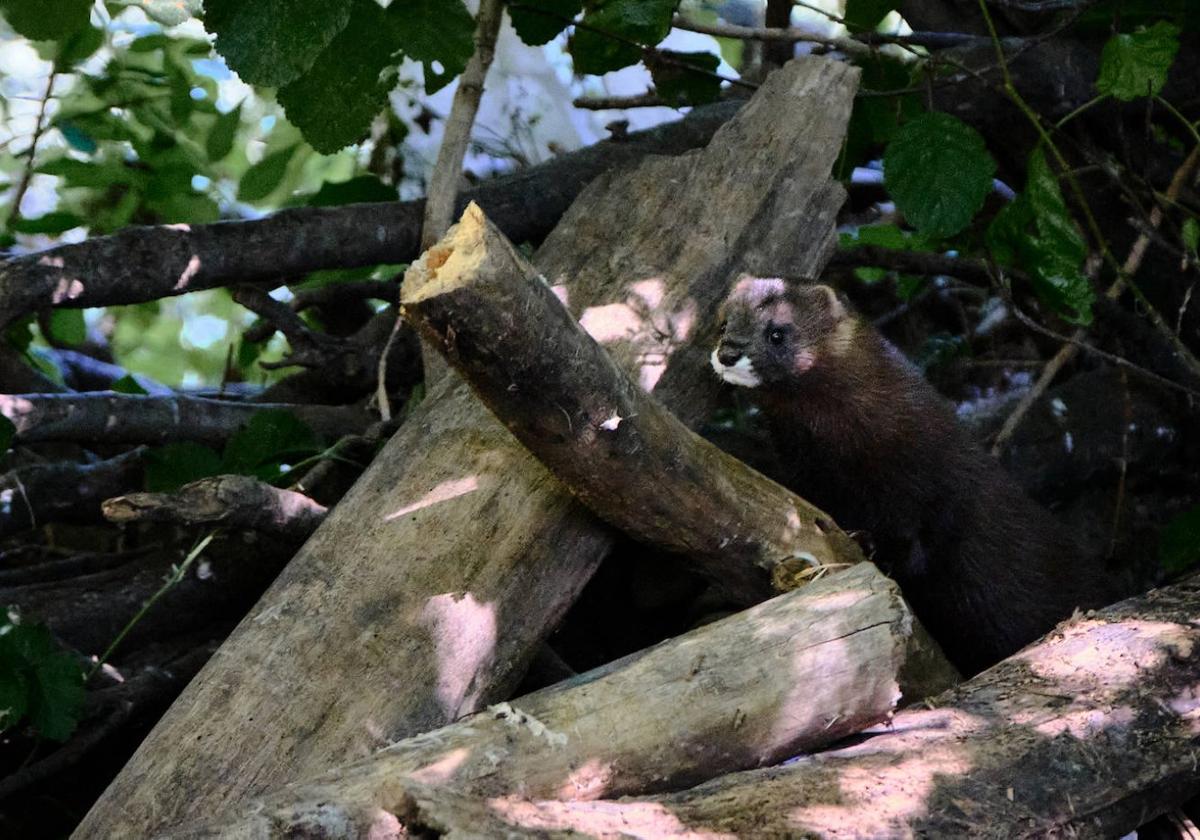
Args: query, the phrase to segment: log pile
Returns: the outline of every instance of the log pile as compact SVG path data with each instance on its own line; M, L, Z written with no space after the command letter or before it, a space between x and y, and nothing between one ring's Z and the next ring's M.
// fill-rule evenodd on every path
M313 535L156 727L75 833L76 837L234 838L447 836L844 837L1121 833L1197 793L1195 720L1200 698L1200 584L1194 579L1068 622L1015 657L961 685L897 592L826 514L696 436L717 391L707 364L717 304L739 270L815 276L828 259L842 190L829 178L857 83L856 69L808 58L776 72L703 151L596 178L528 262L476 206L409 269L401 296L407 318L452 366L338 505L295 512L287 495L260 496L277 533ZM647 650L514 699L519 680L615 539L615 529L683 558L744 609ZM173 501L144 495L109 502L114 516L164 517ZM223 515L215 490L203 516Z

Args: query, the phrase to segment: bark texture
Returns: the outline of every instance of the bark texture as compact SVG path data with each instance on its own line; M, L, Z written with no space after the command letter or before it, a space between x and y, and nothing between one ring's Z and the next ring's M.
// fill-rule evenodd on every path
M510 695L540 640L551 631L610 545L612 536L451 376L432 391L147 739L76 831L77 838L144 836L201 814L211 816L271 787L368 754L393 740L438 727ZM533 260L548 277L569 277L572 311L582 312L585 329L597 312L628 313L622 330L605 334L647 388L676 379L668 405L694 421L705 416L716 384L705 359L714 329L711 318L734 272L757 260L784 273L816 273L831 251L842 189L830 179L857 83L857 69L813 58L777 72L702 153L648 160L632 171L596 178Z
M860 548L821 511L696 435L620 370L608 353L578 324L547 285L476 206L470 204L458 225L407 272L402 299L406 318L416 323L428 343L443 353L492 412L560 480L600 517L644 542L694 559L700 571L744 604L807 581L817 569L863 561Z
M1200 741L1195 720L1200 713L1200 578L1195 578L1066 622L1045 638L988 671L929 702L929 707L898 712L891 723L851 746L810 756L784 766L731 774L686 791L655 797L584 803L532 800L515 796L480 799L458 796L429 785L423 795L410 788L407 813L399 816L408 830L434 828L440 837L602 837L907 838L1119 837L1194 796L1199 785L1195 757Z
M180 833L188 838L286 838L308 831L329 838L367 837L380 812L397 813L406 798L406 782L429 784L477 797L518 796L586 800L637 792L674 789L729 771L774 763L797 752L814 750L889 716L902 692L909 699L953 685L955 674L923 638L896 586L869 563L859 565L618 662L508 703L502 703L436 731L402 741L357 764L330 772L315 782L291 786L250 804L239 820ZM917 683L900 683L915 673Z

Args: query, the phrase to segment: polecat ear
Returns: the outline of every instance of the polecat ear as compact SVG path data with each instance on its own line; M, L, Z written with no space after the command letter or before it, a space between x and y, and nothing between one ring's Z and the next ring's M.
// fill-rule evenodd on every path
M801 287L811 305L825 307L834 321L840 321L848 315L848 310L835 290L830 286L823 284L813 284Z

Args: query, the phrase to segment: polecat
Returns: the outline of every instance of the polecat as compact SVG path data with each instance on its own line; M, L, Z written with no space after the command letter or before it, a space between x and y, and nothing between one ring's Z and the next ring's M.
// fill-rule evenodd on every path
M830 514L842 528L868 532L875 547L874 560L896 579L921 621L960 670L972 674L1015 652L1079 608L1099 607L1113 600L1100 564L1086 561L1074 539L960 428L952 407L901 354L870 325L856 317L829 286L789 284L781 280L742 277L724 304L722 336L710 362L725 381L754 390L780 455L786 485Z

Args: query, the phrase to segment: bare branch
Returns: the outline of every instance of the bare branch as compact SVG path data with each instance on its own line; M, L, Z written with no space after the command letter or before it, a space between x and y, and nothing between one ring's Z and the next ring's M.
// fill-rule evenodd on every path
M209 288L303 275L316 270L409 262L417 256L423 201L287 209L260 220L128 228L115 234L16 257L0 264L0 327L47 306L88 307L142 302ZM460 209L473 199L487 209L514 241L541 241L585 185L598 175L650 153L675 154L706 144L713 134L742 104L736 101L698 108L679 122L634 134L622 141L606 141L461 193L456 204Z
M101 513L101 501L140 486L146 447L138 448L104 461L92 464L61 462L31 465L14 470L0 477L0 536L26 530L51 522L69 522L77 524L102 523L104 519Z
M365 429L371 421L369 415L358 407L234 402L181 395L169 397L94 392L83 394L48 395L44 394L0 395L0 412L17 427L17 444L63 441L97 444L160 443L189 440L219 446L258 412L269 409L289 410L319 434L330 438Z
M141 521L168 522L187 525L214 524L265 532L297 542L307 539L325 517L327 509L301 493L280 489L248 476L222 475L190 482L175 493L135 493L106 500L102 505L105 518L119 524Z

